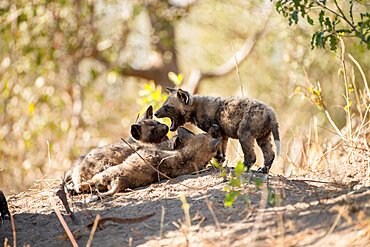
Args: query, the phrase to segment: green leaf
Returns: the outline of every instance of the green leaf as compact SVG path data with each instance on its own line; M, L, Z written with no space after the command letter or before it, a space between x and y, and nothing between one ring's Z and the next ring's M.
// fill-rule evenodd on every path
M315 43L317 47L324 48L325 45L324 34L323 32L318 32L316 36L316 43Z
M219 170L222 170L222 167L219 163L215 158L212 158L211 162L210 162L212 166Z
M240 179L236 178L231 178L229 184L230 186L235 187L241 187L241 184Z
M175 86L180 86L182 82L183 78L183 75L181 74L175 75L177 74L173 72L169 72L168 75L169 80L174 83Z
M177 77L178 81L180 84L175 86L180 86L181 82L182 84L183 78L183 76L180 72Z
M348 101L346 105L344 106L344 110L348 113L350 108L352 105L352 100L348 99Z
M236 199L240 196L240 192L234 191L231 192L227 194L226 195L224 203L225 208L226 207L231 207Z
M294 24L297 24L298 22L298 11L293 11L291 14L291 16L289 20L289 25L291 25L294 21Z
M323 27L324 18L324 14L325 14L324 10L321 10L319 14L319 22L321 27Z
M333 28L330 20L329 17L326 17L325 20L325 26L327 27L327 31L330 32L334 29Z
M317 34L316 32L315 35L314 33L311 39L311 49L314 49L315 47L315 42Z
M253 180L252 180L255 184L258 189L262 187L263 183L263 181L262 180L257 178L253 178Z
M334 35L331 35L329 40L330 42L330 50L335 51L337 50L338 41L340 41L337 39L339 38Z
M245 168L243 162L239 161L235 167L235 168L234 172L236 177L240 178L244 172L245 170Z
M308 14L307 16L307 21L310 25L314 25L314 21Z
M35 104L34 103L30 103L28 106L28 109L29 115L33 115L33 114L35 110Z

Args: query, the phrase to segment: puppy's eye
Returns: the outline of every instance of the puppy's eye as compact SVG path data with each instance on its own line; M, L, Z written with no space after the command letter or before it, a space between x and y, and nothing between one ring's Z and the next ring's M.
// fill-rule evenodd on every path
M166 112L167 111L168 112L172 110L174 107L166 105L164 108Z

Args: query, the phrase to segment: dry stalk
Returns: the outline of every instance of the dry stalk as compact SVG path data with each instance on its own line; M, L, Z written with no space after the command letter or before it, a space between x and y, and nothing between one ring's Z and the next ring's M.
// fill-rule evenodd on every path
M65 231L67 235L70 240L73 247L78 247L78 245L72 233L69 228L60 212L57 207L53 204L53 208L57 216Z
M233 44L231 41L231 45L235 61L235 65L238 79L240 86L241 93L244 98L244 91L242 81L240 76L239 67L239 63L237 58L236 55L235 49Z
M338 212L338 213L333 223L328 230L324 235L322 238L324 238L332 233L338 224L342 216L346 215L346 213L345 213L348 209L348 207L340 207L336 209Z
M163 237L164 225L165 210L164 206L162 206L161 217L160 228L160 232L159 237L161 238Z
M16 241L17 243L16 238L16 230L14 220L13 214L11 213L10 212L11 223L13 238L13 247L16 247Z
M94 222L92 229L90 233L89 238L87 242L86 247L90 247L92 243L94 235L98 225L98 223L100 219L100 215L98 214L97 214L95 219Z
M364 85L365 88L367 93L367 96L370 100L370 90L368 85L367 82L365 74L362 68L358 62L352 55L348 53L348 55L351 60L356 66L360 72L361 75L363 79Z
M205 198L205 202L210 212L215 223L216 229L219 230L220 230L220 225L216 215L214 211L212 206L212 202L209 201L207 197Z
M184 212L185 218L186 228L190 229L191 225L190 210L190 204L187 203L189 202L187 202L185 194L181 194L180 197L180 199L182 203L182 208Z
M342 65L344 82L345 86L345 98L347 106L347 124L349 127L349 138L353 137L352 136L352 128L351 117L350 104L349 89L349 85L347 77L347 69L344 57L345 55L345 46L342 38L340 38L341 48L341 58L340 58Z

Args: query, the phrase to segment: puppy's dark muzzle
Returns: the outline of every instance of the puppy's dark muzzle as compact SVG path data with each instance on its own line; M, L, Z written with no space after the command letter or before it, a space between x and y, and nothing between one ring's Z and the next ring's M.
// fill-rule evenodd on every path
M162 115L160 111L159 110L154 113L155 117L160 118L162 118Z

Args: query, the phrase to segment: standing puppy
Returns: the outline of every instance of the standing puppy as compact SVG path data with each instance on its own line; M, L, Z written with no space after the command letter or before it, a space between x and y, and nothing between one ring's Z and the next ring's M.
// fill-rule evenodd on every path
M171 125L170 130L174 131L180 126L188 122L192 123L204 131L209 133L216 137L220 135L223 137L222 146L222 154L221 158L223 158L226 151L226 147L228 138L238 139L241 145L244 155L244 164L248 169L256 162L256 156L254 150L254 139L263 152L264 160L264 166L258 170L264 173L268 173L275 157L274 151L272 149L270 133L272 133L275 141L277 155L279 155L280 147L278 124L275 113L272 108L256 100L244 97L230 97L226 98L206 96L193 95L186 91L179 89L167 88L170 95L161 107L154 115L159 118L167 117L171 119Z

